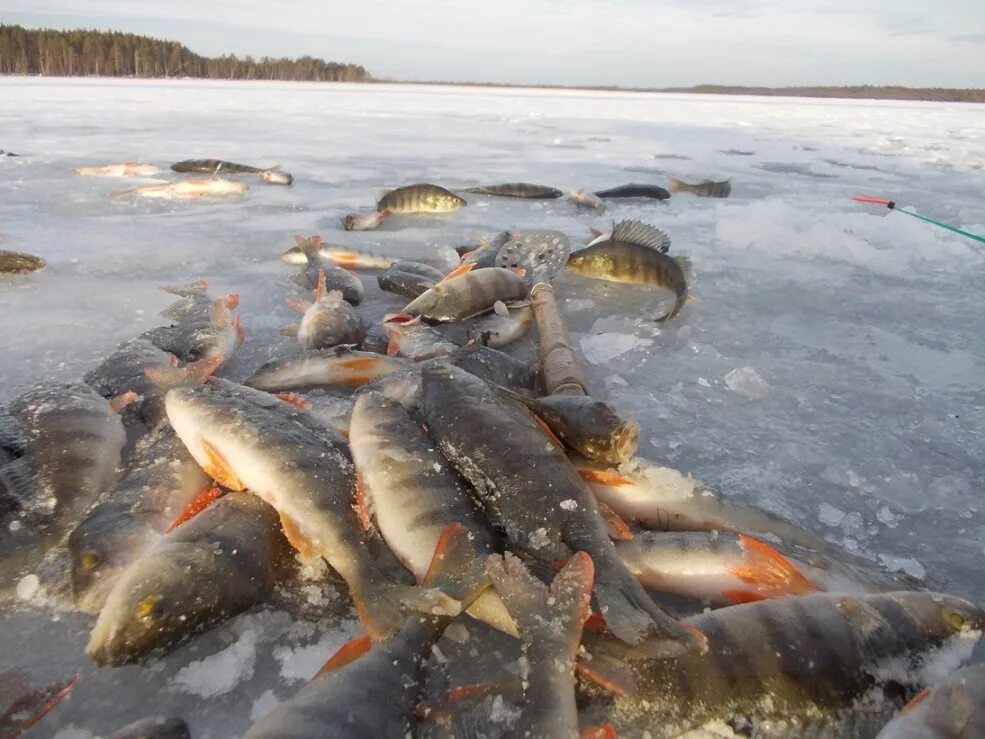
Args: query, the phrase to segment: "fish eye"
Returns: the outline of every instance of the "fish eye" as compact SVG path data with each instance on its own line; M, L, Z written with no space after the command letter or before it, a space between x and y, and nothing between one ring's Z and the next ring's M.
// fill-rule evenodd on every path
M83 553L80 559L80 563L83 569L87 570L91 570L97 567L102 562L102 558L98 552L90 550Z
M955 629L959 630L968 625L969 619L962 614L952 609L944 609L943 616L946 622Z
M151 620L155 615L158 610L158 606L161 600L161 596L157 595L153 595L145 598L139 602L135 610L135 616L139 619L144 621Z

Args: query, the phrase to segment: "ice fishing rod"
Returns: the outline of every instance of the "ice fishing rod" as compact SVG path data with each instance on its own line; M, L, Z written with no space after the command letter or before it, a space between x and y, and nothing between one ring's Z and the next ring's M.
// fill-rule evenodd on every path
M858 196L852 196L855 202L883 205L892 210L903 213L969 238L979 242L985 244L985 237L958 228L908 210L898 209L895 202L886 199Z

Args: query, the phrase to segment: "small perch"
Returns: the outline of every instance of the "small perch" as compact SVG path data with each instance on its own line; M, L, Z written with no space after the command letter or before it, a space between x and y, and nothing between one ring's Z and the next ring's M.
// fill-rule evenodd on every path
M546 390L549 394L570 395L589 395L580 362L571 342L569 334L558 305L553 287L546 283L538 283L531 290L533 309L538 328L540 345L540 357Z

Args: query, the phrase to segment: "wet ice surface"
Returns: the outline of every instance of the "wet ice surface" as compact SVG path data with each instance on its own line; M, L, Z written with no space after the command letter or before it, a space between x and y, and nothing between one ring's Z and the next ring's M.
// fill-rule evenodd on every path
M731 497L773 510L863 555L928 578L937 588L985 601L983 504L985 248L914 219L852 204L851 194L882 195L968 230L985 233L985 144L980 107L951 104L797 100L543 91L246 83L7 79L1 83L0 146L26 156L0 159L0 248L40 253L50 266L35 276L0 279L0 404L38 380L76 380L121 341L161 322L155 315L171 301L157 286L208 278L215 294L239 292L247 342L224 373L241 380L266 359L293 348L278 330L295 319L282 300L295 291L279 258L295 233L321 233L328 241L414 258L506 229L561 229L576 245L612 219L640 218L669 232L672 252L693 258L695 299L665 328L650 322L670 304L653 291L561 276L555 281L593 391L633 413L642 425L641 454L691 474ZM236 736L277 701L294 693L355 627L307 608L301 621L279 605L244 614L150 665L94 671L83 654L89 619L27 606L0 615L0 665L25 665L37 684L81 670L84 678L71 701L49 716L39 733L82 738L153 713L180 712L202 738ZM604 217L578 211L564 200L533 203L466 194L470 206L446 217L394 217L374 232L344 233L337 218L372 206L377 189L425 180L452 188L509 181L595 189L640 181L665 186L670 175L692 180L732 178L732 196L723 202L680 195L666 201L611 201ZM251 182L248 199L226 203L110 201L106 194L135 182L75 177L70 168L136 159L162 164L193 157L217 157L263 166L280 163L296 177L292 189ZM365 273L367 318L376 318L404 302L377 292L374 275Z

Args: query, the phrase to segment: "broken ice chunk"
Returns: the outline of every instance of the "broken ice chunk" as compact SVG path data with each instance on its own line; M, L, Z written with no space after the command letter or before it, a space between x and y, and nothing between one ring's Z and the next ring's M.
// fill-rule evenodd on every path
M761 400L769 394L769 386L753 367L741 367L733 370L726 375L724 379L728 388L737 394L749 400Z

